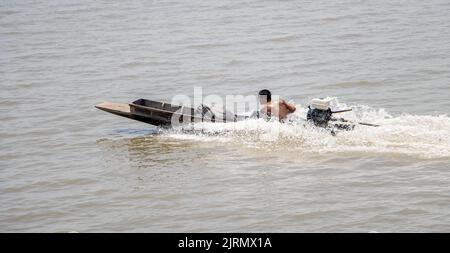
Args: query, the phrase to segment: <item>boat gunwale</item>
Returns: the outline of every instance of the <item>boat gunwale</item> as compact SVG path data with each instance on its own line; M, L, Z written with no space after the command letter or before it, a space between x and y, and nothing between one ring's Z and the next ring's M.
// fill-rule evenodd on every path
M177 112L178 110L174 112L166 110L153 107L140 105L131 103L129 103L130 107L136 107L144 109L156 111L161 112L168 113L173 115L174 114L180 116L187 116L191 118L192 119L198 119L203 121L204 119L203 117L199 117L191 114L191 115L181 113ZM186 107L180 106L181 110L183 108L189 108L191 107ZM147 117L148 117L148 115L144 115ZM138 114L141 115L142 117L142 114ZM133 114L133 112L130 113Z

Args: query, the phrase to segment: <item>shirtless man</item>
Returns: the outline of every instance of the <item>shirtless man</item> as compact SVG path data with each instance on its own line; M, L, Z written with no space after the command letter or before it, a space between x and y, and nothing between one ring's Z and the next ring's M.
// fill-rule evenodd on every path
M295 105L285 102L287 101L281 100L277 102L272 102L271 96L271 92L268 90L264 89L259 92L259 98L261 106L260 114L261 113L267 115L268 117L275 116L273 117L278 117L280 121L282 121L286 118L288 114L295 112L296 108Z

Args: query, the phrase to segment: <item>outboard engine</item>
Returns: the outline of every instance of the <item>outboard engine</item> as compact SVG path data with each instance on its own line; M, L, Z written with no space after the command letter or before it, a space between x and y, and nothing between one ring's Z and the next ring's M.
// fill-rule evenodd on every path
M309 106L308 107L309 109L307 113L307 120L311 121L317 126L322 127L326 127L328 126L328 122L330 121L332 117L332 113L333 113L330 108L330 102L331 100L324 99L320 99L316 98L317 99L312 99Z

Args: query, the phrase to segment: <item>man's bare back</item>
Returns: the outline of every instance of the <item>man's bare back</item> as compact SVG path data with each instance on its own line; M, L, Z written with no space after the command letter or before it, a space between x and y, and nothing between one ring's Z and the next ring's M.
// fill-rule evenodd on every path
M296 109L296 107L292 104L285 102L287 101L281 100L277 102L272 102L271 99L271 95L270 91L266 90L263 90L259 92L261 107L261 108L260 112L270 117L275 117L279 118L280 121L286 119L288 114L293 113Z
M286 119L288 114L293 113L296 109L294 105L289 104L283 100L282 100L278 102L270 102L266 104L261 108L261 112L269 116L277 117L281 120L282 120Z

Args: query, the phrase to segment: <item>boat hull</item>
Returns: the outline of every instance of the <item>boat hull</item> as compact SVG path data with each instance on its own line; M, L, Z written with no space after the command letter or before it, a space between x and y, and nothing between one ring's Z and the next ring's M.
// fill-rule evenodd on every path
M159 126L163 126L168 125L167 121L165 120L159 120L155 118L150 117L147 115L142 115L136 112L137 111L128 104L116 103L106 102L101 103L95 106L96 108L112 114L128 118L134 120L150 124Z
M107 112L116 115L142 122L157 126L166 127L172 126L174 119L176 123L185 123L202 122L206 121L211 122L234 122L245 118L236 115L222 112L220 113L213 113L209 107L203 106L196 110L192 108L188 107L177 106L167 103L143 99L139 99L129 104L106 102L101 103L95 106L96 108Z

